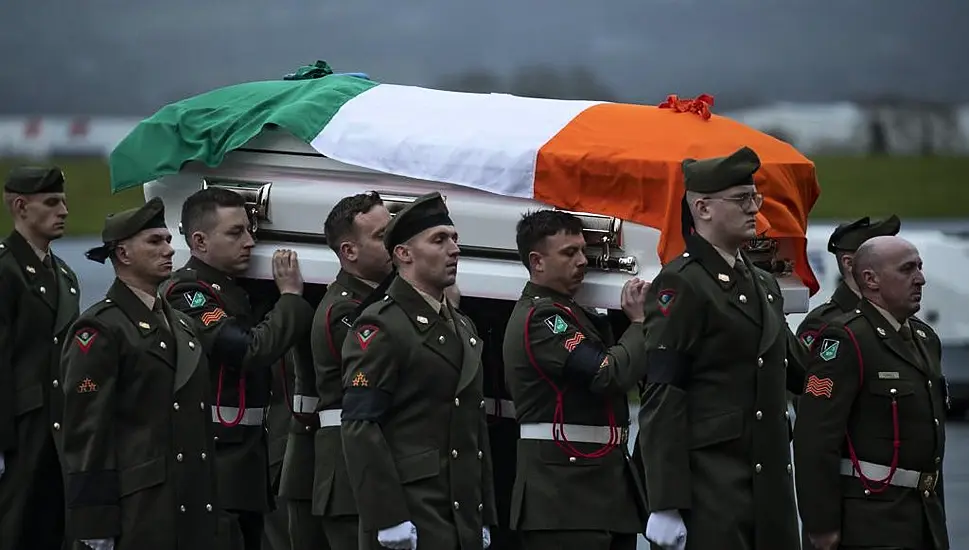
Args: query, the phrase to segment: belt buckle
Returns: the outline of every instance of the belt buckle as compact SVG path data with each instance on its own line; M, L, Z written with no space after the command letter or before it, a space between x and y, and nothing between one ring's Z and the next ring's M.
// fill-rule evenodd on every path
M918 487L920 491L934 492L935 487L938 479L938 471L933 472L919 474Z
M629 428L628 425L621 428L620 437L620 441L623 446L629 445L628 444Z

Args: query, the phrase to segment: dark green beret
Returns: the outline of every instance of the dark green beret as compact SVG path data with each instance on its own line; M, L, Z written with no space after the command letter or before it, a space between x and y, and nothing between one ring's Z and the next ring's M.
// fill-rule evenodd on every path
M65 178L60 168L54 167L25 166L11 169L3 189L9 192L21 194L60 193L64 191Z
M687 191L708 194L715 193L739 185L748 185L753 183L752 176L761 167L760 159L754 151L746 146L728 156L697 160L688 158L682 161L682 166L684 177L684 184Z
M118 242L129 238L145 230L166 227L163 200L156 196L140 207L108 215L105 220L102 232L102 239L103 245L92 249L86 252L86 258L99 263L104 263Z
M439 192L433 192L421 196L398 212L389 223L385 231L384 240L385 246L391 253L396 246L404 243L416 235L429 228L444 225L453 225L443 198Z
M895 214L888 218L873 224L868 216L836 227L828 241L828 251L833 254L839 251L850 252L856 251L860 245L869 239L878 236L896 236L900 230L900 220Z

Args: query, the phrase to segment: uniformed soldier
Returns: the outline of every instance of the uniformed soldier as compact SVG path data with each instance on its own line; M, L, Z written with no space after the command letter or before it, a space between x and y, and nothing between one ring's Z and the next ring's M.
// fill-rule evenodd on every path
M482 389L481 342L473 323L446 302L445 289L455 283L459 252L456 232L440 193L436 192L421 196L398 213L386 228L384 242L398 271L382 300L365 307L343 344L345 394L342 403L342 435L348 472L360 519L361 548L417 548L450 549L481 549L490 546L489 527L495 524L492 472Z
M800 548L790 455L790 436L785 388L799 394L803 388L803 364L791 360L802 350L784 321L782 293L775 278L755 265L740 251L741 245L756 236L756 217L763 200L752 180L761 163L754 150L744 147L726 157L683 161L686 192L682 203L686 253L665 266L653 282L646 303L646 347L648 372L641 402L639 439L651 512L645 536L666 549L768 550Z
M157 294L158 285L171 273L173 253L161 199L154 198L142 206L107 217L102 233L103 245L87 252L87 258L101 263L110 258L116 277L105 298L87 309L74 324L63 350L63 382L64 410L62 434L68 500L67 521L69 534L96 550L208 550L215 547L218 521L208 404L208 363L192 319L170 308Z
M288 437L292 415L289 404L286 400L286 388L293 386L295 376L293 370L297 361L295 347L286 354L279 364L280 368L274 368L272 374L271 398L266 416L266 428L267 432L269 476L273 502L273 510L264 516L264 527L262 541L262 550L290 550L294 543L290 536L289 529L290 517L286 498L283 494L281 482L285 457L288 450Z
M264 426L267 407L270 401L272 370L283 355L307 334L312 320L313 308L301 297L303 284L295 252L277 249L273 257L273 273L281 295L271 312L261 319L254 316L248 292L234 279L248 268L253 243L243 198L234 192L216 188L207 188L190 196L183 205L181 222L192 256L184 267L173 273L162 289L162 294L172 306L201 322L205 333L224 333L245 343L244 351L222 363L213 372L212 384L214 391L211 419L215 426L216 454L218 465L220 499L224 507L236 520L233 539L242 538L245 550L258 550L261 546L263 515L272 509L273 503L268 461L267 436Z
M60 169L51 167L23 167L12 170L4 186L4 202L13 220L14 231L0 244L0 401L0 550L44 550L60 548L64 537L64 492L56 438L62 411L62 395L60 391L60 350L68 330L79 314L79 297L77 277L67 265L50 250L51 242L63 236L68 212L64 190L64 176Z
M872 224L868 216L846 224L839 225L830 236L827 246L827 251L836 256L841 279L830 300L810 311L798 327L796 333L801 341L809 348L813 343L821 327L836 317L853 310L860 299L860 294L852 275L852 266L854 253L863 242L875 236L896 236L900 229L900 219L894 215L886 219Z
M515 483L512 496L510 525L519 532L523 549L635 550L636 538L646 525L645 504L639 497L641 490L628 460L629 391L645 374L645 343L643 333L645 282L633 277L623 286L620 305L632 323L617 343L605 318L575 302L574 297L583 282L587 265L582 222L572 214L554 210L543 210L525 215L516 227L519 256L530 277L511 315L504 336L504 365L520 431Z
M877 236L863 243L854 255L853 274L863 298L855 309L832 320L817 337L795 428L794 451L802 522L815 548L823 550L873 548L891 550L945 550L949 548L942 484L942 466L945 444L944 419L947 399L941 366L941 344L937 334L917 317L924 281L921 258L915 246L896 236Z
M340 418L343 393L342 346L352 323L355 309L391 271L390 257L383 242L384 232L392 217L378 193L370 192L343 198L335 205L325 220L324 229L328 244L340 260L341 269L317 308L311 332L313 362L309 372L297 372L298 392L316 396L303 398L305 409L318 414L318 430L304 452L305 458L294 459L287 472L293 479L293 491L306 490L305 480L311 476L315 481L305 496L312 496L312 513L322 517L312 523L321 527L332 550L356 550L359 546L357 509L347 472L340 432ZM290 444L295 452L298 437L293 435Z

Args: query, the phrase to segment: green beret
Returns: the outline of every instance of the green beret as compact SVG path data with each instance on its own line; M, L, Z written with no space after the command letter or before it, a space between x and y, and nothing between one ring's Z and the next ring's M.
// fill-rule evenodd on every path
M25 166L11 169L3 189L9 192L21 194L60 193L64 191L65 178L60 168L54 167Z
M444 225L453 225L443 198L439 192L432 192L421 196L398 212L389 223L385 231L384 240L385 247L392 253L396 246L404 243L416 235L429 228Z
M869 239L878 236L896 236L900 229L900 220L895 214L888 218L873 224L868 216L836 227L828 241L828 251L833 254L839 251L852 252L856 251L860 245Z
M682 166L684 177L685 190L706 194L715 193L739 185L748 185L753 183L752 176L761 167L760 159L754 151L746 146L728 156L698 160L689 158L682 161Z
M102 264L108 258L118 242L129 238L145 230L166 227L163 200L156 196L140 207L108 215L105 220L102 232L102 239L103 245L86 251L86 257L91 260Z

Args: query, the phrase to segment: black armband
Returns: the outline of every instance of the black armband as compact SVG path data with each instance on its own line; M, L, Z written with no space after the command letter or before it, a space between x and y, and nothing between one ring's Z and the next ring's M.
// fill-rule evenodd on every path
M690 380L690 374L692 363L692 359L689 355L679 351L667 349L648 350L646 359L647 363L646 383L667 384L683 389L687 386Z
M95 506L108 506L117 504L120 497L120 486L118 472L113 470L72 473L68 475L66 491L66 499L68 508Z
M240 368L245 358L252 340L251 332L232 319L228 319L221 324L213 344L212 357L216 362L231 368Z
M379 389L367 387L352 387L346 389L343 398L341 420L346 421L379 421L390 407L392 397L389 393Z
M598 344L590 342L587 340L582 340L570 353L564 365L564 373L566 377L572 378L580 381L586 385L590 385L604 362L607 356L604 350Z

